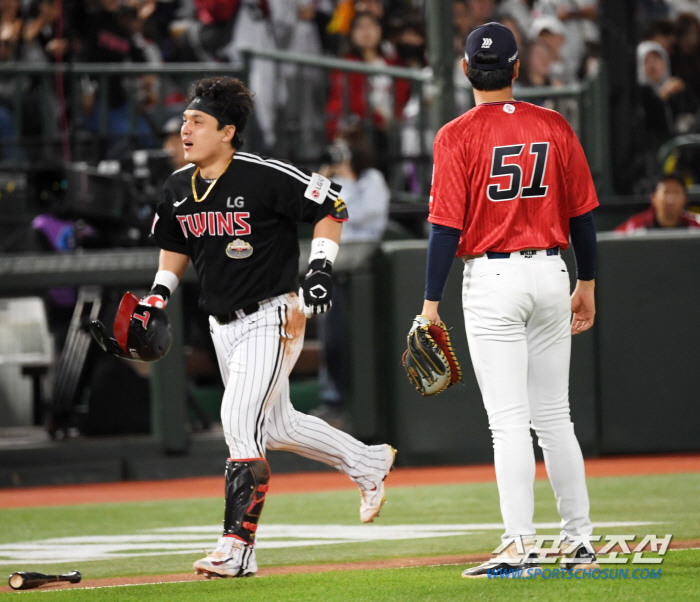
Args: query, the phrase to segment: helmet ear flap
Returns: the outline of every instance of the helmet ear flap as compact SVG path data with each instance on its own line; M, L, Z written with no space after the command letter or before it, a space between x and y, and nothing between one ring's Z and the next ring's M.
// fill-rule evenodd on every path
M115 339L124 353L128 353L127 348L127 341L133 313L139 303L139 298L131 292L126 292L122 297L114 322L113 328Z

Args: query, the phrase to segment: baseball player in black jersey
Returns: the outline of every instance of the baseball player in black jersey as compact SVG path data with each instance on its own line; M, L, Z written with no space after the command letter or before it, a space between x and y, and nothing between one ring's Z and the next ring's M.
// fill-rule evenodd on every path
M209 576L234 577L253 575L257 569L254 550L255 536L270 477L265 449L291 451L333 466L355 481L361 490L361 521L372 522L384 502L384 479L393 466L395 451L388 445L367 446L319 419L296 411L290 403L288 377L302 348L306 318L329 310L332 290L331 270L338 251L342 222L348 219L346 206L338 196L339 187L318 174L307 172L286 163L241 152L241 133L253 108L252 96L238 79L214 78L197 81L192 88L181 131L185 157L191 163L173 173L166 182L152 227L152 237L161 250L159 268L151 291L142 303L163 308L192 260L201 285L201 306L210 316L210 327L225 388L220 415L230 453L226 466L224 529L215 551L193 564L196 572ZM297 296L299 251L296 222L312 223L314 231L309 267Z

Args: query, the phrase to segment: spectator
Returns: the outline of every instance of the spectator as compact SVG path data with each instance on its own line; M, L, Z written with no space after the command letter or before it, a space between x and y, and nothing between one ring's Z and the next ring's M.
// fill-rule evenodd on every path
M389 207L389 189L381 172L372 166L372 150L361 126L357 124L345 128L334 141L329 150L329 162L320 168L320 173L342 186L342 197L348 207L348 213L352 213L350 220L344 225L340 243L357 242L380 242L387 224Z
M232 37L221 53L231 62L242 67L242 50L246 48L268 50L273 50L278 48L276 37L284 0L247 0L240 3L234 20ZM256 108L254 118L262 135L262 140L255 142L254 147L262 147L266 152L273 148L277 140L275 128L275 121L279 95L275 93L283 83L278 77L275 65L272 61L255 58L250 62L249 87L254 96ZM226 4L227 0L217 0Z
M530 31L532 26L532 0L504 0L499 4L497 13L499 17L499 21L510 28L511 27L502 20L509 18L514 21L521 34ZM521 41L516 37L518 43L518 47L522 48Z
M14 146L14 138L16 131L12 112L17 98L22 97L29 91L30 81L25 76L17 75L0 79L0 146L0 160L10 160L15 158L18 150ZM17 62L20 30L9 21L0 24L0 64L9 64Z
M370 116L375 129L375 149L379 154L387 151L386 126L393 116L400 117L410 94L410 84L404 80L395 80L394 85L394 96L392 96L392 81L390 77L382 75L367 76L363 74L353 73L346 75L338 71L330 73L330 89L326 109L328 138L334 140L340 119L348 113L363 118ZM359 13L354 17L350 35L351 50L344 58L372 65L383 66L400 64L399 60L385 57L381 48L382 30L378 18L370 13ZM349 106L344 106L347 97ZM365 100L369 99L369 107Z
M667 19L662 19L652 23L646 31L643 37L644 41L654 41L661 45L670 57L676 42L676 27L674 23Z
M245 12L250 9L254 11L259 20L265 21L269 14L269 10L266 3L264 12L258 2L245 3L247 8L242 8L240 0L193 0L190 5L194 12L195 18L177 22L171 24L171 31L177 38L177 49L173 59L186 62L197 61L210 62L225 59L225 49L232 39L234 24L239 12Z
M453 5L453 9L455 28L455 36L454 41L455 49L455 53L459 58L461 66L461 59L463 55L467 37L474 27L470 5L468 4L467 0L454 0Z
M694 114L698 107L698 101L680 78L671 76L669 58L662 46L656 42L646 41L637 46L637 75L647 131L651 134L650 147L655 148L672 135L688 132L694 121Z
M360 125L345 129L329 149L330 162L319 169L320 173L342 185L342 198L347 203L350 219L343 227L340 243L365 242L380 243L388 221L390 193L382 172L371 166L371 150L368 141ZM338 428L344 428L343 379L343 336L344 312L347 305L347 288L341 274L334 279L332 309L318 321L319 337L322 343L321 364L319 372L320 396L321 406L311 413L320 417Z
M666 0L637 0L635 8L635 17L638 31L647 31L653 27L655 22L668 21L670 14L670 10Z
M524 47L524 31L530 31L528 30L522 30L519 25L518 21L508 14L503 14L499 17L498 21L509 29L513 34L518 48L521 49Z
M478 27L494 20L494 17L496 6L495 0L468 0L472 19L472 29Z
M10 28L7 34L14 39L20 40L23 23L23 19L20 10L20 4L19 0L0 0L0 25Z
M700 20L700 0L665 0L667 5L668 5L671 18L675 18L683 14L692 14L696 19Z
M169 155L172 163L173 170L178 170L189 163L184 157L184 147L181 136L182 117L176 116L169 119L163 126L162 131L164 137L162 147Z
M123 24L120 18L120 0L100 0L98 9L87 18L87 29L85 33L80 60L93 63L102 63L145 62L144 52L134 44L131 33ZM120 148L123 138L130 133L130 122L125 79L112 77L108 81L106 93L108 108L107 126L113 149ZM101 119L101 107L97 101L99 84L95 81L83 80L82 103L86 129L98 132ZM152 131L149 124L142 116L138 116L135 125L135 134L139 136L139 146L153 146Z
M519 76L515 83L520 87L533 87L561 85L561 81L552 78L551 73L551 57L549 47L540 39L536 39L528 45L523 52L522 67Z
M628 233L665 228L689 228L693 229L700 228L700 216L685 210L688 201L686 187L681 177L675 174L664 174L658 180L654 191L651 196L651 207L647 210L633 216L615 229L615 232Z
M378 19L382 24L386 14L384 5L382 0L354 0L354 14L365 13L369 13Z
M693 14L681 14L676 21L677 36L676 44L671 56L671 70L674 75L681 78L697 97L700 97L700 21Z
M400 27L395 43L396 49L396 53L402 65L408 67L421 69L427 65L425 54L426 48L426 34L424 25L422 20L411 18L404 21Z
M279 101L279 112L276 118L280 128L284 128L284 133L277 142L275 152L295 161L317 161L325 146L324 123L317 117L324 113L326 77L324 72L316 68L290 63L282 65L279 71L283 84L282 89L278 91ZM322 38L317 23L317 2L313 0L298 0L286 4L285 20L288 32L284 37L283 49L288 52L318 56L322 54Z
M57 38L57 31L56 26L59 13L56 0L35 0L29 5L28 18L22 36L26 48L25 57L35 62L43 62L61 60L65 61L71 59L67 55L69 48L69 42L65 37Z
M599 33L597 25L598 4L597 0L534 0L533 11L536 17L556 18L562 25L563 30L564 42L556 57L560 56L565 67L563 79L565 83L573 82L586 53L587 44L597 44L599 40Z
M550 76L555 81L563 83L571 83L574 79L575 70L572 71L571 65L566 63L562 56L562 49L566 41L566 31L562 22L556 18L551 17L540 17L534 20L531 33L531 39L540 41L548 47L550 56Z

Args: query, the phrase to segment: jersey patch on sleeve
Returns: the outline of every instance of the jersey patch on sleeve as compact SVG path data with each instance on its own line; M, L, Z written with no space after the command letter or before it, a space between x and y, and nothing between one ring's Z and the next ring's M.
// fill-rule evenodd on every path
M333 210L327 215L336 221L347 221L349 217L347 207L344 201L340 197L334 201Z
M331 181L317 173L312 173L310 181L305 191L304 196L309 199L321 205L325 200L328 194L331 185Z

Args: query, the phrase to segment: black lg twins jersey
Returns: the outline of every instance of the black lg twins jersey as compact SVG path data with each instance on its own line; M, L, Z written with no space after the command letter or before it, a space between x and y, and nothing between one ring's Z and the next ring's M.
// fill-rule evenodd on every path
M187 255L191 258L201 285L201 307L210 314L226 313L271 297L298 290L299 248L296 223L300 221L315 224L326 216L338 221L346 221L348 216L345 204L338 196L341 187L322 176L273 159L265 159L253 154L236 152L231 163L203 201L195 202L192 190L192 177L197 167L189 165L173 173L165 183L152 228L152 238L161 249ZM202 199L211 184L198 174L194 180L198 198Z

